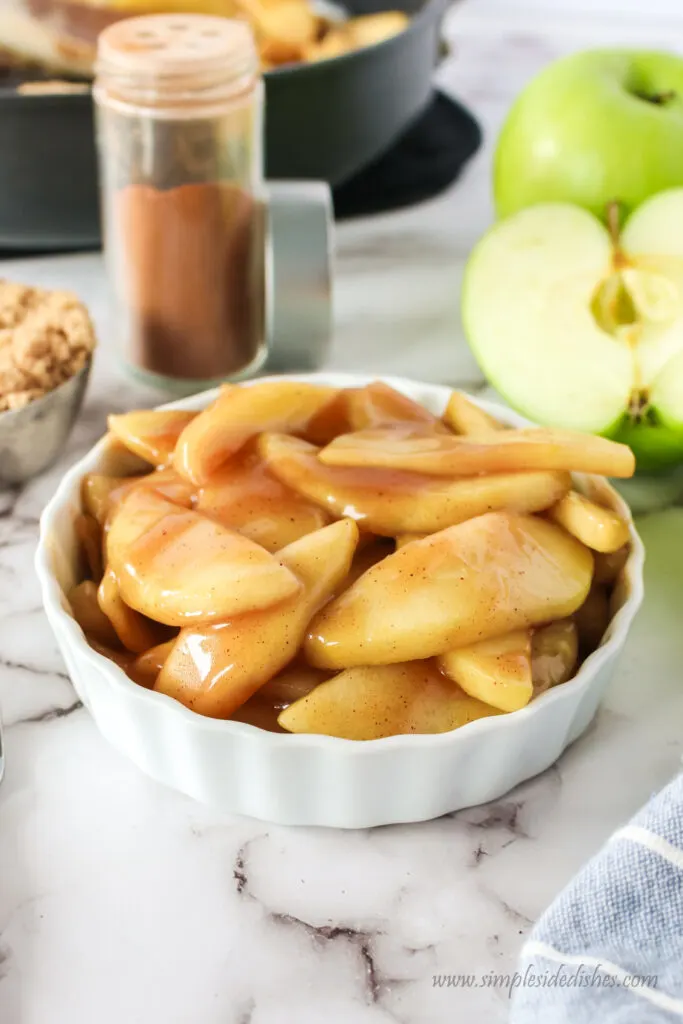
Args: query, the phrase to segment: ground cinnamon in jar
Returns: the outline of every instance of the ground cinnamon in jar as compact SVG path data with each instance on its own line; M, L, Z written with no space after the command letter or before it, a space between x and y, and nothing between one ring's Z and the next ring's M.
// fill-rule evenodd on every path
M202 383L238 377L253 369L264 355L261 172L261 92L253 37L245 24L224 19L182 15L138 18L116 23L99 37L96 94L106 253L117 305L117 321L126 360L136 369L179 390L195 390Z
M258 306L254 297L258 285L254 247L259 243L256 228L257 209L253 198L235 186L218 183L195 183L159 191L148 185L128 185L117 195L117 217L128 310L130 355L136 366L155 374L187 379L209 380L240 373L259 353Z

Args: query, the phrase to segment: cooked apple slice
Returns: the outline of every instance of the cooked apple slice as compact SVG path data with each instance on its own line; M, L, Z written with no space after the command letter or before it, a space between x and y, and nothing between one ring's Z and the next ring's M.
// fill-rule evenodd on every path
M347 589L372 567L394 552L395 546L391 539L378 537L371 539L369 543L362 545L362 535L347 577L339 585L338 592L340 593Z
M443 417L445 422L456 435L479 435L496 432L504 429L503 425L468 398L463 392L453 391Z
M535 696L554 686L565 682L573 675L578 659L578 632L575 622L569 619L565 619L534 629L531 642L531 652L533 687Z
M418 427L392 427L358 432L339 436L319 453L320 460L327 465L346 467L375 467L418 472L442 476L469 476L478 474L545 470L574 471L617 477L631 477L635 469L635 459L629 447L606 439L566 431L535 428L493 432L465 437L427 432Z
M238 456L213 475L205 486L199 489L197 507L200 512L241 533L270 552L276 552L304 536L327 525L331 519L321 507L307 500L286 486L271 473L258 455L250 453L243 458Z
M597 553L595 556L595 562L594 583L610 586L616 582L622 571L628 559L630 552L630 547L628 544L613 553Z
M279 724L277 720L281 711L295 701L307 695L321 682L330 676L302 664L298 666L288 668L262 687L230 716L231 720L243 722L265 730L282 733L286 731Z
M625 545L629 538L629 524L614 512L597 504L576 491L571 491L548 511L550 518L595 551L603 553L614 553Z
M87 635L88 645L99 654L113 662L126 673L137 657L133 652L123 649L119 646L113 647L103 644L94 635Z
M407 533L398 535L395 539L396 549L397 550L416 540L422 540L428 534Z
M145 460L155 466L167 466L171 462L177 441L183 430L198 415L194 412L182 410L142 410L108 417L108 426L113 435L131 451Z
M74 524L75 533L84 555L91 578L99 583L103 574L102 545L102 534L99 524L91 515L81 514L76 517Z
M610 620L610 610L609 599L605 587L594 584L586 598L585 602L577 609L573 616L577 627L579 644L582 657L586 657L600 646Z
M385 426L401 423L415 423L439 432L444 432L444 424L433 414L421 405L382 381L375 381L365 387L350 389L344 393L346 398L348 426L344 432Z
M286 435L266 434L259 439L259 448L273 474L294 490L337 516L350 516L370 532L391 537L407 532L428 534L496 509L506 508L524 512L541 511L557 501L571 488L570 474L553 472L504 474L456 480L444 480L410 472L326 466L317 457L318 448Z
M103 645L114 648L119 645L118 637L109 619L101 609L98 600L98 585L91 580L86 580L77 585L69 591L68 598L74 619L89 638L93 638Z
M84 510L98 522L100 526L104 526L112 504L112 495L116 495L121 489L129 487L134 480L143 479L139 477L114 477L96 473L88 473L83 478L81 484L81 497Z
M224 388L216 401L198 415L179 437L173 464L180 474L195 484L206 484L213 473L253 437L261 432L270 430L302 433L337 397L338 389L288 380L280 380L246 387L238 386Z
M122 597L116 575L112 568L107 566L98 590L98 602L101 610L111 623L122 645L128 650L135 653L141 653L155 646L163 639L161 630L157 623L150 621L127 604Z
M188 508L193 506L195 495L195 489L172 469L159 469L152 473L130 477L112 477L95 473L87 474L82 480L82 499L85 510L96 519L103 528L110 513L116 504L133 488L142 487L153 489L175 504Z
M311 693L280 712L278 723L289 732L323 734L351 740L371 740L404 733L440 733L450 731L480 718L498 714L496 709L472 698L439 671L432 661L352 668L317 686Z
M135 488L124 497L115 510L107 537L108 558L116 576L124 599L131 607L157 621L173 626L221 620L230 616L276 604L299 591L301 586L292 572L261 547L240 534L194 511L176 506L151 489Z
M127 670L127 674L137 683L147 688L153 688L155 682L175 643L175 637L157 645L140 654Z
M301 581L302 591L275 607L235 617L231 620L203 628L190 627L183 629L155 684L155 689L175 698L198 713L217 718L228 717L261 687L280 672L295 656L301 644L312 615L327 600L347 574L358 542L358 529L353 521L346 519L308 535L281 551L279 555L282 564Z
M537 517L497 511L476 518L407 545L371 569L352 587L321 610L311 624L305 646L306 657L316 667L331 669L423 659L509 632L570 615L583 603L589 591L593 567L592 552L562 529Z
M531 630L518 630L469 646L450 651L438 658L442 670L469 695L503 711L510 712L518 710L530 702L533 691L531 649Z
M263 685L252 698L267 702L281 709L309 694L317 685L329 678L329 675L302 662L288 667Z

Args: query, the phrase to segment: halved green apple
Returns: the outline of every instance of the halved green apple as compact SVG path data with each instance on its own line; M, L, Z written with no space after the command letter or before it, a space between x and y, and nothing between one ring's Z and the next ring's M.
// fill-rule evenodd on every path
M491 383L518 410L538 423L599 434L630 444L641 470L654 471L683 460L683 188L667 190L651 198L633 213L619 236L582 208L568 204L543 204L525 209L496 224L475 247L468 264L463 287L463 321L472 350Z

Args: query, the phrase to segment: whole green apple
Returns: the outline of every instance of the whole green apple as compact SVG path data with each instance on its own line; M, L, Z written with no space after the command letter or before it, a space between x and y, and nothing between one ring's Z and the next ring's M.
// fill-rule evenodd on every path
M570 55L549 65L528 85L512 107L499 137L494 164L494 196L497 213L501 218L538 202L562 201L576 203L604 220L607 203L618 200L625 215L659 191L683 184L683 58L664 52L642 52L623 50L595 50Z
M660 192L637 209L619 232L613 215L609 229L591 214L573 203L544 203L529 207L498 222L478 243L467 263L462 292L463 321L472 350L488 379L514 407L538 423L605 435L631 445L640 470L657 471L683 461L683 187Z

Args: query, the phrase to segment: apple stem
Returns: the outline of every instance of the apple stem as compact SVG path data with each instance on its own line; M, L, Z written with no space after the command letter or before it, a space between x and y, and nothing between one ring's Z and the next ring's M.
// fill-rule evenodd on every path
M606 204L606 218L607 226L615 251L619 253L620 239L620 204L618 200L612 200Z

